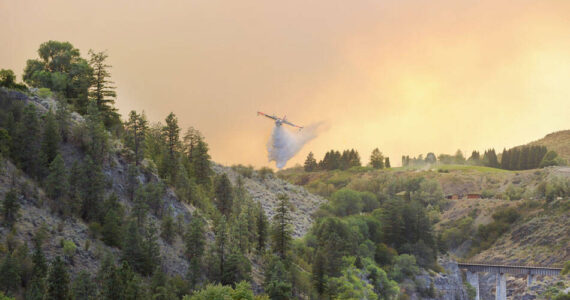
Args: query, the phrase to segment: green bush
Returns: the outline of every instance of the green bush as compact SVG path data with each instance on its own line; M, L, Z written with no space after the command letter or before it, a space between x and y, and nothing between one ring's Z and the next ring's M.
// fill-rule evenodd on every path
M76 252L77 247L75 243L72 241L67 240L63 240L63 251L65 256L71 258Z
M39 88L37 91L37 96L41 98L48 98L52 97L53 93L52 92L49 88Z

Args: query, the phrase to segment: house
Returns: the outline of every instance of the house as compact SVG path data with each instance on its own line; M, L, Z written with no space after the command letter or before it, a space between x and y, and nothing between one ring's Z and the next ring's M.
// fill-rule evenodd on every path
M471 193L467 194L467 199L480 199L482 198L481 195L482 194L474 193Z

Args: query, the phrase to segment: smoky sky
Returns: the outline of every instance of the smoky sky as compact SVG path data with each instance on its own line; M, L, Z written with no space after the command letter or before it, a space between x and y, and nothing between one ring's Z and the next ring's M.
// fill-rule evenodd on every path
M27 59L37 57L38 45L48 40L70 41L86 57L88 49L107 50L118 95L116 105L124 116L131 110L145 111L151 122L161 121L171 110L178 116L181 127L194 126L203 132L210 146L213 160L226 164L248 164L268 166L266 145L274 123L255 115L257 111L284 116L299 126L323 121L329 128L307 144L287 165L302 162L310 150L320 159L328 149L358 149L365 164L372 149L378 147L398 166L401 155L416 155L429 152L454 153L458 148L467 153L492 147L498 150L535 140L550 132L570 128L570 2L564 0L542 1L424 1L420 0L378 1L218 1L214 0L182 1L61 1L0 0L0 68L11 68L20 76Z

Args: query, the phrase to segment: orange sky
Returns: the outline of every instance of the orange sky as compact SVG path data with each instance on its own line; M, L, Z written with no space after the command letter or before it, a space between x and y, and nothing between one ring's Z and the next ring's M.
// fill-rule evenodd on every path
M283 115L302 125L323 120L329 129L307 145L287 166L303 161L310 150L320 159L328 149L357 148L366 163L371 149L378 147L398 166L402 154L416 155L430 151L452 153L458 148L466 152L493 147L499 150L540 138L549 132L570 129L570 0L538 1L461 1L379 0L351 1L226 1L208 0L186 1L146 1L86 0L62 1L0 0L0 68L11 68L20 76L28 58L35 58L38 45L47 40L71 41L86 57L88 49L107 50L118 92L117 105L123 115L133 109L144 110L151 121L161 120L171 111L178 115L181 127L196 126L206 137L214 160L225 164L267 165L265 146L273 124L254 115L257 110Z

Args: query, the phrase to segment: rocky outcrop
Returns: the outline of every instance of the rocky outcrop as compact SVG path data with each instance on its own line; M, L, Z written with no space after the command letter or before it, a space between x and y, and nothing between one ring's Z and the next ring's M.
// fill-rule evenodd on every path
M418 299L461 300L469 300L465 286L463 282L461 270L458 267L456 262L447 260L443 260L438 263L446 270L442 273L431 274L425 273L416 277L416 282L419 286L417 288L423 291L425 296L418 296ZM433 295L429 295L430 288L431 290L433 284Z
M265 212L270 219L274 216L277 205L277 195L284 194L288 196L292 209L291 213L294 221L294 237L301 237L308 231L313 221L312 215L326 200L319 196L307 192L303 187L294 185L286 181L280 179L270 174L262 178L255 170L250 177L242 177L244 187L254 201L260 202ZM217 164L213 164L213 169L217 174L226 173L234 185L235 185L240 174L229 167L225 167Z

